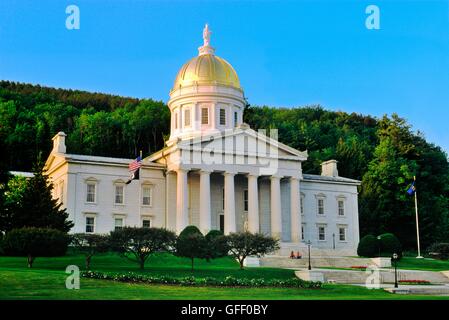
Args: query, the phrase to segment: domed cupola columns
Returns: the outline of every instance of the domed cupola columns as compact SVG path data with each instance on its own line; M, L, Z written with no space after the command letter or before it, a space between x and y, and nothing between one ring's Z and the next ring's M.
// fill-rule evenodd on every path
M215 55L215 49L210 46L210 37L211 33L206 23L203 33L204 46L199 47L199 55L193 58L181 67L175 80L173 88L170 93L170 99L168 103L171 113L171 134L167 144L171 145L179 139L184 139L217 133L226 130L234 128L243 123L243 111L245 104L244 96L237 73L227 61Z

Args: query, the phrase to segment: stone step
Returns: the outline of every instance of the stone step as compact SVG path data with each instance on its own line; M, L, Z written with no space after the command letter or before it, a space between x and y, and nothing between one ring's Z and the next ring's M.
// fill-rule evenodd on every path
M366 258L344 257L311 257L311 263L312 267L328 267L345 268L349 268L353 266L367 266L373 264L371 259ZM293 268L299 268L303 267L308 266L308 257L306 256L301 259L291 259L287 257L275 256L267 256L260 259L260 265L268 267Z
M367 279L373 273L364 271L341 270L323 269L315 268L314 271L322 273L325 282L330 282L350 284L361 284L366 283ZM449 279L441 272L424 271L402 270L398 270L398 281L403 280L426 280L433 284L449 284ZM395 279L394 270L379 269L379 283L394 283Z

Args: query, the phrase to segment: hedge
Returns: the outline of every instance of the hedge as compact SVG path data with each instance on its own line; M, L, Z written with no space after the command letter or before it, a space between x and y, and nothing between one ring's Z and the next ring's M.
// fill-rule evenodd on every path
M390 257L395 253L397 253L399 257L402 257L402 246L399 240L394 234L390 233L380 234L381 241L380 239L381 245L381 256L385 256Z
M358 256L365 257L374 257L378 255L379 251L379 240L377 240L375 236L371 235L365 235L360 241L358 245L357 252Z
M209 277L203 278L197 278L193 276L182 278L178 278L167 276L150 276L131 272L125 273L113 273L89 271L85 271L80 274L86 278L109 280L130 283L163 284L187 286L207 286L230 287L273 287L296 288L314 289L321 288L322 284L321 282L311 282L295 278L287 279L289 280L271 279L267 280L263 279L241 279L229 276L221 280Z
M394 234L390 233L380 234L380 240L376 237L372 235L367 235L363 237L360 241L358 245L357 252L358 256L367 257L378 257L380 252L381 257L391 257L395 252L402 258L402 246L398 238Z
M65 233L58 230L45 228L25 227L18 229L14 229L8 232L5 236L2 244L5 255L14 256L24 256L31 255L35 257L43 257L62 256L66 254L67 248L71 238Z

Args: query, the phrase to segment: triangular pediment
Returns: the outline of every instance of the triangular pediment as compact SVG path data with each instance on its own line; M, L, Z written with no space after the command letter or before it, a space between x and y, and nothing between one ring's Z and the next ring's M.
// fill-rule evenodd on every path
M307 152L302 152L288 146L262 133L249 128L242 129L237 127L236 129L214 134L182 140L178 141L171 149L184 150L211 151L218 153L231 153L241 155L252 155L256 154L271 157L276 157L294 160L305 161L307 158Z
M52 169L56 167L60 164L65 161L65 159L64 155L58 153L54 153L52 152L47 159L44 168L44 170L47 172L51 171Z

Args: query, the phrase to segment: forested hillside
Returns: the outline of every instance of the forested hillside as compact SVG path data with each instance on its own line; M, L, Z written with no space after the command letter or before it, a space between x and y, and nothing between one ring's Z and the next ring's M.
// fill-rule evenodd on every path
M413 248L416 244L413 199L406 194L408 185L416 174L420 206L421 229L424 247L436 241L449 241L449 166L447 156L439 147L427 142L421 134L413 132L408 123L396 115L379 119L369 116L330 111L317 106L290 108L281 108L249 106L245 111L244 120L254 129L278 128L280 141L297 149L309 151L309 160L304 165L304 172L319 173L320 162L333 158L339 160L339 175L362 180L359 199L361 235L369 233L394 232L408 248ZM2 149L2 165L11 170L29 171L40 153L46 159L51 149L51 138L57 132L62 130L68 134L67 141L68 152L73 153L133 158L142 150L146 155L162 148L169 132L170 115L167 106L162 102L149 99L136 99L83 91L56 89L4 81L0 81L0 145Z

